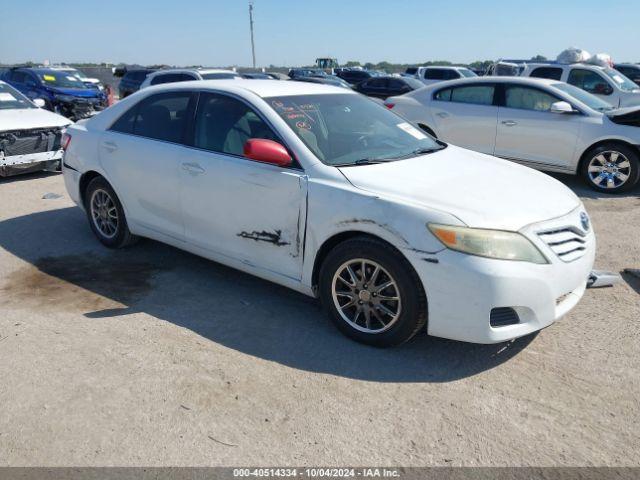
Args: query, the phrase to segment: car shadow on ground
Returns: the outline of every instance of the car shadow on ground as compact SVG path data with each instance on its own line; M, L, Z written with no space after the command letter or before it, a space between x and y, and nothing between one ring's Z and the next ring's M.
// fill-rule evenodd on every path
M141 312L191 330L211 341L250 355L298 369L370 381L395 382L447 382L474 375L497 366L515 356L534 339L535 335L496 345L477 345L434 338L421 333L405 345L390 349L378 349L358 344L344 337L333 327L315 299L159 243L145 240L126 250L108 250L100 245L90 231L83 213L78 208L64 208L14 218L0 222L0 246L26 263L0 281L0 310L7 306L45 312L50 309L83 315L90 321L107 321L111 318Z
M561 182L576 193L575 194L582 198L597 199L605 199L618 198L633 197L640 198L640 183L630 190L625 192L614 194L599 192L589 187L580 176L568 174L545 172L550 176Z

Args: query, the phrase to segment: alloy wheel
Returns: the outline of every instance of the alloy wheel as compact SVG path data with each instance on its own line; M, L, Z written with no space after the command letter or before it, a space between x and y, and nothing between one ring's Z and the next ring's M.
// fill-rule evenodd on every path
M380 333L386 331L399 319L401 311L401 298L397 282L383 267L374 261L361 258L346 261L337 269L332 282L332 295L335 306L339 314L351 327L366 333Z
M96 189L92 194L90 203L91 217L96 228L104 237L110 239L117 235L119 223L118 212L114 201L108 192L102 189Z

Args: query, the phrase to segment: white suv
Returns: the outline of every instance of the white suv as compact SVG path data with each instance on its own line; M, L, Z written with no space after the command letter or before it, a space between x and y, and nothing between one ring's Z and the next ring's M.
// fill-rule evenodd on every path
M540 78L563 81L582 89L600 98L615 107L624 107L640 105L640 87L621 73L613 68L587 64L526 64L521 76Z
M466 67L450 66L433 66L429 67L409 67L404 74L417 78L427 85L442 81L473 77L478 76L472 71Z
M163 69L149 74L141 85L140 89L155 85L187 81L200 80L237 79L243 78L238 73L231 70L213 69Z

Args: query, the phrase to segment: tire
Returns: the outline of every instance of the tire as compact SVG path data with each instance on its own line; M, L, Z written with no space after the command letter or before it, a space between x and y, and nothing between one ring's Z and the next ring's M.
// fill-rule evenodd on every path
M594 190L607 193L618 193L627 191L636 185L640 177L640 156L637 150L627 145L612 142L603 144L591 149L585 154L581 167L581 174L584 181Z
M123 208L114 190L103 177L96 177L91 181L87 187L84 198L85 208L90 227L100 242L104 245L110 248L123 248L136 242L139 238L132 234L129 230Z
M410 263L397 251L388 244L373 238L362 236L342 242L329 252L321 267L319 278L320 298L332 321L341 332L352 339L365 344L378 347L387 347L399 345L411 339L427 322L427 299L420 280ZM363 259L365 263L365 282L362 281L362 263ZM390 281L394 283L390 287L379 289ZM387 300L397 296L399 300ZM351 302L356 302L351 306L347 306ZM373 273L378 267L378 274ZM350 274L347 266L352 268Z

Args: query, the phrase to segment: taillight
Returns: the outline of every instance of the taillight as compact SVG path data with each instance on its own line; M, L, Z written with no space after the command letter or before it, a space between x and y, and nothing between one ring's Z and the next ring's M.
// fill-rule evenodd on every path
M389 109L392 109L395 105L395 103L388 103L386 101L384 105Z
M68 148L71 142L71 138L73 138L68 133L64 133L62 137L62 140L61 145L63 150L66 151Z

